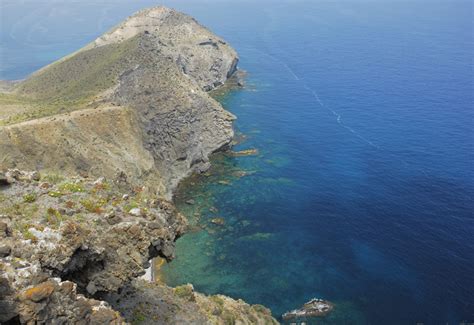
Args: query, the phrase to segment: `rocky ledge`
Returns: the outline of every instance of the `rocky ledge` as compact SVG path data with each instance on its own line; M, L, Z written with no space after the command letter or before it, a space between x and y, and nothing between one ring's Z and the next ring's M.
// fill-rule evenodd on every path
M11 170L6 173L0 195L0 251L2 275L2 293L6 294L2 301L3 312L0 321L6 321L5 317L18 317L23 324L35 321L48 323L54 320L63 323L61 312L68 311L66 316L77 320L87 314L93 318L95 307L100 311L108 309L103 304L86 298L98 298L103 293L116 291L134 278L143 274L151 258L161 256L171 260L174 253L174 242L184 231L186 221L174 208L170 202L145 196L142 188L137 188L129 195L114 189L115 185L102 179L92 181L79 177L67 180L57 175L46 175L40 178L39 173L28 173L16 170ZM65 305L57 311L57 303Z
M115 182L109 182L102 178L92 180L81 177L67 178L57 175L41 175L37 172L10 170L5 174L0 174L0 322L35 324L120 324L126 322L160 324L180 323L185 320L195 324L224 324L226 319L239 320L243 324L267 324L274 321L269 311L263 307L254 306L225 297L208 297L194 292L191 286L173 289L166 286L133 280L144 274L151 258L160 256L170 260L174 257L174 241L185 231L186 221L170 202L148 194L144 188L135 188L128 192L119 191Z

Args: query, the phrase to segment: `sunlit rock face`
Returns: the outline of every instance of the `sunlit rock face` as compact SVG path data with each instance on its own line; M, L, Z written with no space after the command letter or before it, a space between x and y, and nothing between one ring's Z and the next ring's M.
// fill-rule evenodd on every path
M60 169L68 173L85 172L110 178L122 177L132 184L152 184L155 191L169 198L179 181L193 171L203 171L209 167L208 156L214 151L226 148L233 138L232 122L234 117L206 93L222 85L236 70L238 59L235 51L224 41L189 16L165 7L157 7L140 11L80 50L34 73L31 77L8 90L9 102L0 104L6 107L0 115L0 153L4 153L1 165L5 168L55 170Z

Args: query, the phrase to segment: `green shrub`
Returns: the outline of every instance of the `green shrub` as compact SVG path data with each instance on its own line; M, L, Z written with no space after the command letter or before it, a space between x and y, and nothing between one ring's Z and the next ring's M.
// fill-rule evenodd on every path
M64 194L63 193L59 191L53 191L55 190L51 191L47 194L50 196L55 198L60 197Z
M53 208L48 208L47 211L46 217L45 217L48 224L55 226L59 225L63 220L63 217L59 211Z
M31 240L31 242L36 243L38 241L37 237L32 234L29 230L24 230L22 233L24 239L27 240Z
M146 317L139 308L138 308L134 310L133 313L131 324L133 325L137 325L143 323L146 319Z
M129 204L125 205L124 209L127 213L131 210L135 208L139 208L140 207L138 203L135 201L131 201Z
M99 214L103 212L103 206L107 203L105 199L94 200L90 199L84 199L80 201L81 204L88 212L95 213Z
M224 310L221 316L224 322L224 324L228 325L232 325L236 323L236 319L237 319L235 315L230 312L231 311Z
M64 183L59 186L59 190L64 193L65 192L77 193L78 192L86 192L82 183Z
M23 197L23 201L26 203L31 203L35 202L37 197L36 193L32 192L32 193L25 194Z
M189 285L181 285L183 286L179 286L174 289L174 292L178 297L189 300L194 300L194 293L192 287Z
M210 297L211 301L215 302L216 303L221 306L223 306L225 302L224 301L222 298L216 295Z

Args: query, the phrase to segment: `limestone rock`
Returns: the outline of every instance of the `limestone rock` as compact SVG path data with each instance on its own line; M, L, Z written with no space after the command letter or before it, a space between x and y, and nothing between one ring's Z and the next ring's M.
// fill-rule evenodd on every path
M234 50L223 40L198 23L193 18L166 7L155 7L138 12L94 41L89 47L99 47L123 42L138 35L159 36L156 41L160 45L156 48L176 63L183 73L194 79L203 90L209 91L223 84L236 70L238 58Z
M53 323L57 316L59 324L86 319L86 324L122 324L121 317L102 302L89 299L105 293L117 291L135 278L144 274L151 258L160 256L171 260L174 256L174 241L183 234L186 224L184 217L178 213L172 204L162 199L147 199L144 193L130 193L130 199L140 205L139 210L144 209L152 221L142 216L131 216L126 212L128 200L122 200L123 194L114 185L98 187L96 183L80 177L72 179L62 178L58 184L51 184L46 190L42 186L43 182L32 182L28 179L17 177L15 182L2 189L0 193L5 200L1 202L1 209L16 212L0 223L1 240L0 245L0 265L2 272L0 284L2 315L9 315L10 319L19 317L21 322ZM75 210L71 215L65 214L65 206L73 206ZM37 195L34 203L23 199L27 195ZM88 297L75 294L76 289ZM20 172L14 174L27 175L31 173ZM4 322L8 316L2 316ZM106 221L114 218L112 223Z
M66 281L61 281L56 278L51 278L46 281L36 285L31 286L20 294L16 296L10 295L0 297L0 306L1 310L0 317L0 322L6 322L15 318L21 323L32 324L67 324L71 323L82 324L107 324L111 325L126 324L122 317L106 303L86 298L76 292L76 287L72 282ZM10 286L11 285L6 278L0 276L0 285Z

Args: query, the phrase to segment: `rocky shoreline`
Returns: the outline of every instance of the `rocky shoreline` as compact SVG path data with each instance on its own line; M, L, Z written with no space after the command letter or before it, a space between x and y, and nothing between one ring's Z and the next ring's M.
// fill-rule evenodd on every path
M197 293L190 287L172 289L166 286L137 280L145 271L151 258L159 256L171 261L174 256L174 241L185 232L187 222L167 200L148 196L143 189L136 189L130 193L118 190L116 184L102 178L91 180L81 177L67 179L57 175L41 175L37 172L10 170L5 174L0 174L1 185L0 190L0 255L0 322L23 323L69 324L74 322L88 324L119 324L130 322L149 324L166 324L173 319L176 324L181 317L197 324L220 324L223 319L242 319L245 323L252 324L254 319L265 324L273 322L270 312L265 307L256 307L225 297L208 297ZM143 322L137 322L137 313L143 315ZM167 301L162 301L166 293ZM151 323L145 319L155 319Z
M230 147L233 136L232 122L235 118L207 93L222 87L231 78L236 76L238 56L229 45L190 17L165 7L156 7L138 12L84 48L40 70L27 79L1 88L0 99L0 172L0 218L0 322L10 324L235 324L277 324L267 308L222 296L206 296L195 292L191 285L174 288L137 280L149 266L151 259L158 256L171 260L174 256L174 243L186 230L188 223L169 200L179 181L194 172L205 172L209 167L209 154Z

